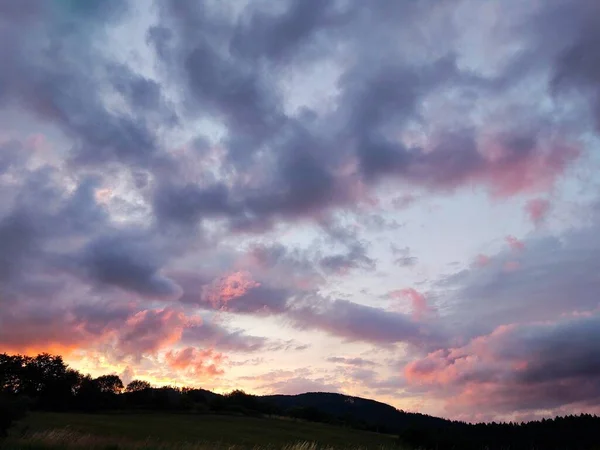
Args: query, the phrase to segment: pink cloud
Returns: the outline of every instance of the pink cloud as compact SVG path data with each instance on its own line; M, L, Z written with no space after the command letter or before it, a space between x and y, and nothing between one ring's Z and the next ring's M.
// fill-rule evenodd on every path
M245 295L253 289L261 286L261 284L253 280L252 275L247 271L237 271L220 278L209 285L203 288L203 294L207 299L215 308L222 307L227 307L228 303Z
M390 298L398 300L408 300L411 305L413 317L416 320L420 320L433 311L433 309L428 305L426 297L421 293L412 288L407 288L399 290L393 291L388 294Z
M490 263L491 259L490 257L484 254L480 254L476 256L474 265L478 267L484 267L488 265Z
M484 145L483 152L488 159L484 169L476 176L487 182L491 187L493 196L506 197L526 192L544 192L551 188L558 177L562 175L569 164L580 155L580 150L564 142L537 143L537 148L526 150L517 149L503 143L503 138L489 141Z
M536 414L553 415L552 410L590 412L598 409L594 401L600 394L597 371L590 365L599 349L597 337L600 315L590 316L575 315L550 322L502 325L489 334L472 339L463 346L433 351L426 356L411 362L404 367L404 376L409 386L422 393L425 388L430 395L441 397L446 402L446 415L471 419L492 409L499 417L511 418L513 414Z
M543 222L549 211L550 207L550 203L547 199L537 198L528 201L525 206L525 210L530 220L536 225L537 225Z
M510 235L508 235L505 239L507 243L511 249L517 251L521 251L525 249L525 243L521 241L514 236Z
M493 130L473 135L466 133L443 133L433 137L426 146L427 150L415 157L408 169L403 162L401 173L409 176L416 184L435 189L454 189L475 184L488 187L491 195L495 197L509 197L524 193L545 192L551 188L559 177L563 175L567 168L580 154L580 150L563 139L542 135L537 136L510 129L499 131Z
M204 349L200 350L192 347L188 347L181 350L170 350L165 355L165 360L170 369L190 371L196 376L211 376L222 375L225 371L220 367L226 358L223 354L212 349Z

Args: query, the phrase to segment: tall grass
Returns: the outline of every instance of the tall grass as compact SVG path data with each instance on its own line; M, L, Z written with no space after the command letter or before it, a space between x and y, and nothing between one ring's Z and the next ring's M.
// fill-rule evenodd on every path
M113 438L81 433L67 428L28 433L20 437L12 437L0 447L4 450L131 450L342 450L338 447L328 446L319 446L316 442L307 441L292 443L281 446L248 446L232 445L224 443L206 442L162 442L151 438L141 441ZM353 445L349 442L347 446L343 446L344 450L368 450L362 447ZM379 447L378 450L392 450L392 448ZM402 450L395 446L394 450Z

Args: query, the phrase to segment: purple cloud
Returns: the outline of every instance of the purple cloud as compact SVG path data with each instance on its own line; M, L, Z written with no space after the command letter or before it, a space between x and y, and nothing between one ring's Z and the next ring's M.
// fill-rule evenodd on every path
M323 298L316 298L307 303L290 309L288 315L294 325L301 329L317 329L346 339L350 341L364 341L386 346L399 342L424 343L435 337L431 330L427 330L411 320L409 316L400 313L390 312L374 307L359 304L344 300L331 300Z
M517 0L482 2L471 0L413 2L284 0L274 9L260 3L166 0L142 7L131 1L50 2L41 0L0 1L0 345L12 351L62 351L103 349L117 362L170 357L171 366L219 374L227 353L251 353L258 358L293 351L313 352L313 341L284 333L321 332L353 346L368 344L390 354L402 350L407 369L391 379L377 355L366 361L340 349L338 356L308 355L319 362L336 364L379 395L434 395L465 409L488 407L504 415L574 408L597 409L596 320L600 245L597 208L587 208L585 220L575 221L570 212L596 194L593 146L600 128L599 6L592 0L551 0L524 5ZM340 390L339 380L294 370L260 381L265 390ZM393 271L415 286L424 275L428 297L409 289L399 296L412 301L413 316L384 309L377 304L398 282L385 277ZM494 242L460 242L487 235L469 229L468 209L479 202L505 220L481 222L499 237L508 236L500 251ZM435 232L457 235L453 245L434 249L426 227L432 199L441 205ZM260 321L284 334L276 340L243 329ZM447 258L467 264L479 253L476 263L455 274L445 274ZM523 207L536 227L529 237L523 227ZM199 308L203 316L222 315L227 326L194 315ZM552 198L552 221L543 222L548 210Z

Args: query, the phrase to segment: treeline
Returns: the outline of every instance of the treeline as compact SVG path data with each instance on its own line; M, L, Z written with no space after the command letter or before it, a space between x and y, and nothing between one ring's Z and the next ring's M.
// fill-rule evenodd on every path
M444 426L428 427L417 428L413 427L404 430L399 437L400 442L410 447L423 449L500 450L530 450L534 449L555 450L583 450L600 449L600 417L593 415L583 414L523 423L487 423L471 424L453 421Z
M60 356L41 354L34 357L0 354L0 436L4 433L13 421L21 417L26 409L56 411L100 412L137 411L141 412L164 411L201 414L276 415L398 435L398 443L412 448L431 449L498 450L503 449L522 450L541 449L555 450L564 449L600 449L600 418L592 415L571 416L526 423L505 423L471 424L400 411L384 404L365 399L350 399L340 394L314 393L291 396L253 396L237 390L223 396L203 389L181 388L171 386L153 387L147 381L135 380L125 385L117 375L108 375L92 378L68 367Z
M377 429L363 421L350 418L337 418L314 407L299 407L281 408L273 403L237 389L226 395L216 394L207 390L169 386L154 387L146 381L134 380L125 386L117 375L105 375L95 378L81 373L67 366L61 357L43 353L34 357L19 355L0 354L0 408L5 404L4 410L15 409L22 410L24 405L33 410L94 412L109 411L159 411L201 413L232 414L253 416L260 415L277 415L317 422L322 422L369 430ZM9 419L5 419L5 430Z

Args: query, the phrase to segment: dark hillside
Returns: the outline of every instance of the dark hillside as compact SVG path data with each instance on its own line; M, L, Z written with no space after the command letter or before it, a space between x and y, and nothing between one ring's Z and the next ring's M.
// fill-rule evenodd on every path
M451 423L447 420L418 413L410 413L399 410L387 404L372 400L332 393L307 393L296 395L273 395L260 397L284 411L293 411L299 408L315 408L337 419L366 424L380 432L399 433L408 428L416 427L439 426Z

